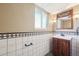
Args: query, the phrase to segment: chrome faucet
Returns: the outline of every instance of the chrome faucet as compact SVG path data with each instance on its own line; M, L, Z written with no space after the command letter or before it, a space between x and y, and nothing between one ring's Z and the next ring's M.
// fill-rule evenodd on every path
M76 32L77 36L79 33L79 27L77 27Z

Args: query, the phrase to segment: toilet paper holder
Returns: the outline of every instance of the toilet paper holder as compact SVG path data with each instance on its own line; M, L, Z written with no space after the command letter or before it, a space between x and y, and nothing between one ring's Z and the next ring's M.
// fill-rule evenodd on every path
M33 45L33 43L29 43L31 44L25 44L26 47Z

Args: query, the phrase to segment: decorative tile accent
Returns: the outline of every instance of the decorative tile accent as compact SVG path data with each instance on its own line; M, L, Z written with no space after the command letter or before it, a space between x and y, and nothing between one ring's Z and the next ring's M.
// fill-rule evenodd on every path
M58 31L54 32L50 31L46 31L44 32L17 32L5 33L0 33L0 39L1 39L14 38L22 37L31 36L41 35L46 34L52 33L55 34L62 34L60 33L72 35L76 35L76 32L66 31Z
M49 32L17 32L5 33L0 33L0 39L4 39L13 38L23 37L30 36L40 35L52 33L53 32L47 31Z

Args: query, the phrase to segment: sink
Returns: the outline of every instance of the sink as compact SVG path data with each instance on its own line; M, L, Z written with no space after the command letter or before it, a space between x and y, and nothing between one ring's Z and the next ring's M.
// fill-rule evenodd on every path
M72 35L61 35L57 34L59 35L54 35L53 37L64 39L68 40L72 40L70 39L74 36Z
M61 36L65 36L65 35L61 33Z

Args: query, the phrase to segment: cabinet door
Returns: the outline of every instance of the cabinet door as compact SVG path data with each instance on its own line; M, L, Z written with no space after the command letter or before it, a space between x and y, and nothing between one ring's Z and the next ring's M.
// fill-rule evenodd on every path
M57 55L57 39L53 38L53 51L52 49L53 55Z
M57 38L53 38L53 55L58 56L62 56L62 40Z
M70 41L68 40L63 40L62 43L63 47L62 45L62 55L65 56L69 56L70 54Z
M56 38L53 38L53 55L58 56L69 56L70 54L70 41L68 40Z
M57 42L57 56L62 56L62 39L58 39Z

